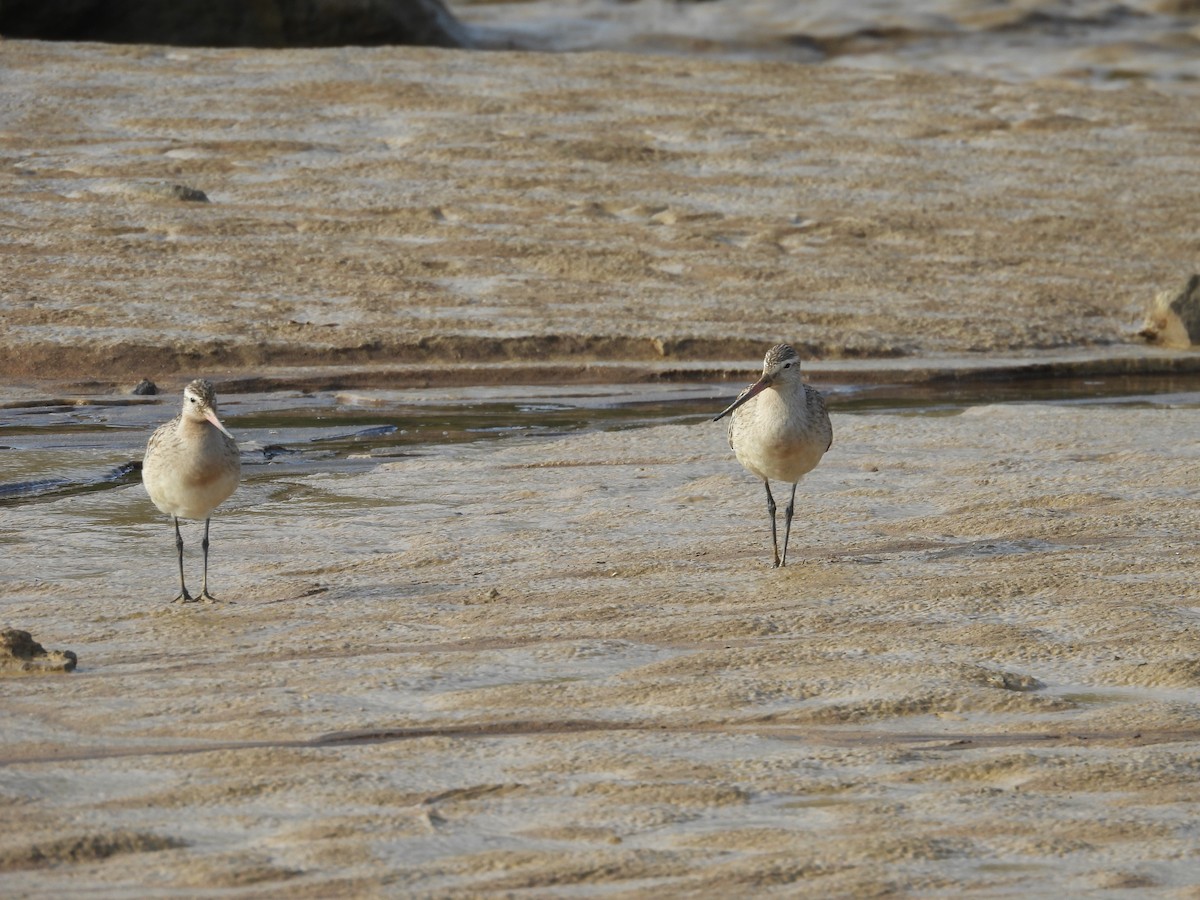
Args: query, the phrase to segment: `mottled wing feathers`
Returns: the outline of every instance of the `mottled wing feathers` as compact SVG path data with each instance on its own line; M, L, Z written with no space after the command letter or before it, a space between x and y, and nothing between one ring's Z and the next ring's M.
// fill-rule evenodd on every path
M816 420L821 421L828 422L828 417L827 408L822 394L817 389L805 384L806 402L809 407L815 414ZM831 448L833 439L832 432L832 428L830 428L829 435L829 439L825 451L827 452Z
M148 457L155 453L171 435L177 432L181 422L182 416L176 416L175 418L155 429L148 442L145 456Z

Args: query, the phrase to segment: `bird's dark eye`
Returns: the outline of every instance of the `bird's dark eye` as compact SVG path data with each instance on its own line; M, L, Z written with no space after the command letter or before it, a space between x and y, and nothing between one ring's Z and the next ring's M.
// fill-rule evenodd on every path
M786 368L790 368L792 364L790 362L784 365L785 370Z

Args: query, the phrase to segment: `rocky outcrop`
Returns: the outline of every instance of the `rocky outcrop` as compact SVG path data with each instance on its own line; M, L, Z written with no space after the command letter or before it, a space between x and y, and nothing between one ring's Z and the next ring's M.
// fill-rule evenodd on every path
M1181 289L1164 291L1156 295L1148 307L1144 321L1138 334L1149 341L1174 349L1185 349L1200 344L1200 274L1193 274L1184 284Z
M437 0L174 0L168 4L157 0L4 0L0 5L0 36L26 38L227 47L232 46L279 47L405 44L462 48L471 45L466 28Z
M0 674L71 672L77 666L77 655L71 651L46 651L41 644L34 640L29 632L11 628L4 628L0 633Z

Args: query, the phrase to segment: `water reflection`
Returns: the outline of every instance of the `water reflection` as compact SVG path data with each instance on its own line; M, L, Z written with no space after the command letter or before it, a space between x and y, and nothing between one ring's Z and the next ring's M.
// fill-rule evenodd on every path
M616 430L654 425L703 423L735 395L740 385L701 383L695 384L520 387L521 399L512 399L513 388L466 388L430 396L429 392L372 390L313 393L232 394L221 397L222 418L239 439L247 479L309 471L344 470L411 455L433 445L488 440L536 440L595 430ZM4 409L0 422L0 506L49 500L138 482L144 443L154 427L175 413L175 395L155 397L99 397L27 403ZM943 380L914 385L821 385L835 414L954 415L971 405L1010 402L1137 404L1164 407L1200 407L1200 375L1185 375L989 381Z

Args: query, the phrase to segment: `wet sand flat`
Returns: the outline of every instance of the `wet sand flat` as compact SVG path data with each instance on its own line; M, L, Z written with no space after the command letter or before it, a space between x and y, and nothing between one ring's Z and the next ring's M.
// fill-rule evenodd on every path
M138 486L5 510L6 616L81 657L74 676L5 680L0 789L9 812L0 845L0 882L9 894L43 896L90 884L113 896L230 890L236 895L457 895L508 890L614 896L735 890L810 896L1156 888L1165 896L1193 896L1200 671L1194 562L1197 409L1115 405L1004 405L949 416L835 415L835 447L801 487L792 566L772 571L761 488L739 470L712 422L437 448L357 474L251 478L213 523L213 590L230 605L174 607L173 541ZM189 566L199 563L191 528Z
M986 404L955 415L834 414L835 446L801 487L789 568L772 572L762 489L733 460L720 425L701 423L436 447L357 471L251 472L213 522L211 587L228 605L178 607L171 531L137 485L0 507L0 614L47 646L80 655L75 674L0 680L0 892L5 895L372 896L747 894L951 896L1142 890L1195 897L1200 595L1194 583L1199 416L1193 396L1156 403ZM169 391L199 375L248 391L319 377L385 387L601 380L609 373L750 372L768 345L789 338L826 373L1027 364L1083 353L1093 368L1194 366L1193 354L1155 354L1129 342L1144 301L1192 271L1197 248L1191 179L1200 105L1137 83L1108 92L1061 80L1016 85L959 77L601 53L560 56L420 50L226 51L1 42L0 377L12 397L115 392L148 375ZM195 579L200 528L185 531Z
M751 360L784 335L813 355L831 359L1031 352L1126 342L1149 298L1191 274L1197 249L1191 179L1198 120L1195 99L1136 83L1108 91L1065 80L1012 84L965 77L622 54L469 53L407 48L269 52L0 42L6 114L0 128L0 214L3 329L0 373L12 378L130 379L246 372L265 366L414 364L446 376L448 364L546 362L577 378L590 361Z

